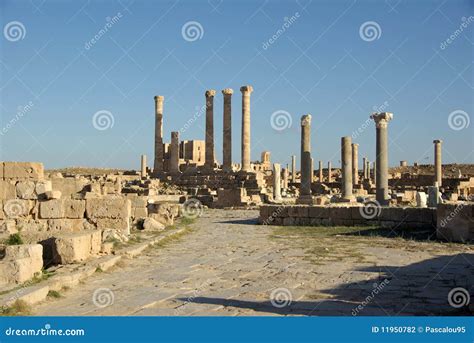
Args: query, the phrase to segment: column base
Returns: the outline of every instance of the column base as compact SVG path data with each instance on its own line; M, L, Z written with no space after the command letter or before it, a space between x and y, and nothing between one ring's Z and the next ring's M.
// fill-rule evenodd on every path
M297 200L296 199L296 204L302 204L311 205L315 204L315 201L311 195L302 195L304 196L299 196Z

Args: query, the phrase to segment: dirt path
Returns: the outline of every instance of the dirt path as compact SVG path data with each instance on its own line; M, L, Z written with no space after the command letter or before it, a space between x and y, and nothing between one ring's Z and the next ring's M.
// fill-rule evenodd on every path
M328 235L314 236L314 230L282 229L256 225L257 211L237 211L209 210L192 225L194 231L162 247L151 248L144 254L109 272L97 273L78 287L61 293L63 297L38 304L33 310L34 315L270 315L379 315L446 314L456 310L448 304L448 294L454 287L464 287L473 293L474 277L474 250L468 246L444 246L438 243L418 242L379 237L360 237L352 235Z

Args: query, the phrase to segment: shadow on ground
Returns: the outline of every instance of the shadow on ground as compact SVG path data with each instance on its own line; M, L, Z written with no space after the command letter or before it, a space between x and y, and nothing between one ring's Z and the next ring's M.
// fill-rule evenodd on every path
M466 294L457 293L451 297L451 302L455 305L460 304L464 306L454 307L448 301L449 294L453 289L461 287L471 294L470 304L474 304L474 254L459 254L451 256L442 256L401 267L391 266L377 266L359 269L358 271L374 273L376 277L363 281L344 284L332 289L328 289L319 292L314 301L294 301L282 307L273 306L271 301L253 301L246 299L227 299L208 297L197 297L193 299L193 303L211 304L282 315L335 315L352 316L359 315L363 316L432 315L473 315L468 306ZM294 298L297 290L288 289ZM275 284L275 288L281 288L281 284ZM245 311L243 315L253 315ZM178 299L185 302L190 299Z

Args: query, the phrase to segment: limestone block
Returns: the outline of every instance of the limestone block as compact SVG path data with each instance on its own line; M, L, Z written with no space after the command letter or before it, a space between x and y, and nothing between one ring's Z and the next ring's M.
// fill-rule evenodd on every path
M295 218L299 216L298 206L289 206L288 209L288 216L292 217L296 217Z
M56 231L68 233L77 232L84 230L84 220L82 219L73 219L62 218L58 219L48 219L47 222L47 226L49 231Z
M9 181L1 180L0 181L0 200L4 200L15 199L16 197L16 189L15 184Z
M421 207L422 208L427 207L427 197L426 193L422 192L417 192L416 195L416 203L417 207Z
M329 217L329 208L321 206L310 206L308 210L309 217L314 218L325 218Z
M52 190L52 181L48 180L42 180L44 181L40 181L36 182L36 186L35 187L36 194L40 195Z
M18 232L18 230L16 226L16 221L12 219L8 220L5 220L1 222L0 223L0 234L6 234L8 235L13 234Z
M64 216L64 208L63 203L61 199L52 199L54 200L43 201L39 203L39 212L40 218L45 219L63 218Z
M101 250L100 252L104 254L112 254L114 250L114 243L112 242L103 242L101 246Z
M146 196L136 196L134 197L128 197L128 198L131 202L132 209L133 208L142 208L147 207L148 201L148 197Z
M94 219L102 218L121 219L128 219L131 214L131 204L130 200L123 197L108 197L104 198L86 199L86 214L87 218Z
M85 179L79 179L73 178L67 177L69 178L52 178L52 189L60 191L64 197L69 197L73 195L77 194L83 191L84 187L86 186L89 181Z
M23 199L36 199L37 197L35 190L36 186L34 182L30 181L26 180L28 181L21 181L17 182L16 187L16 193L18 198Z
M297 210L298 217L303 218L308 218L309 216L309 211L308 213L309 206L299 206L298 205Z
M439 204L437 208L437 238L444 239L449 241L462 242L474 241L474 203L460 203L458 204Z
M92 255L96 255L99 254L102 248L102 231L100 230L95 230L90 232L91 242L91 253Z
M43 247L39 244L25 244L21 245L6 246L4 259L0 262L2 273L0 273L2 281L4 283L22 283L29 280L34 277L36 273L40 273L43 266Z
M81 262L89 258L91 254L91 234L88 232L69 234L56 238L55 238L54 242L55 246L54 253L55 254L54 259L56 263L64 264L68 264Z
M148 212L147 208L143 208L139 207L141 208L136 208L132 209L132 216L135 218L144 218L148 217Z
M24 179L35 180L40 180L44 178L44 169L42 163L32 162L4 162L4 179L15 179L20 180Z
M152 218L146 218L143 223L143 226L144 230L151 231L160 231L165 229L165 225L164 225L158 221Z
M16 227L18 231L20 231L23 233L32 233L45 232L48 228L47 221L43 220L25 219L17 219Z
M78 219L80 218L84 218L85 214L85 210L86 202L87 201L83 200L65 199L63 205L64 205L65 215L68 218L74 218Z
M128 236L130 233L130 222L128 218L115 219L107 218L100 218L95 220L96 225L97 229L103 230L108 229L113 229L118 231L123 234Z
M5 216L5 218L12 219L27 217L31 212L34 207L35 203L29 200L15 199L11 199L9 200L3 201L3 209Z
M56 199L60 199L62 195L63 194L59 191L56 190L52 191L48 191L44 193L45 198L49 200Z
M352 218L352 214L351 213L352 211L350 207L330 207L329 214L331 219L343 219L347 220ZM344 225L342 224L334 224L337 225Z

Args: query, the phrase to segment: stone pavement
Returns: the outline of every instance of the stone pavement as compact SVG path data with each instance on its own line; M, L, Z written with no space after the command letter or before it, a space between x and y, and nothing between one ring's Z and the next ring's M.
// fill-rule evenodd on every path
M192 232L167 245L150 248L146 253L108 272L96 273L84 283L73 289L61 292L62 298L49 300L33 307L33 315L135 315L139 316L170 315L222 316L247 315L428 315L460 313L448 304L448 294L454 287L464 287L473 293L474 275L474 248L464 245L409 241L396 238L337 235L313 239L297 228L292 231L280 231L274 227L256 225L258 211L233 210L206 210L203 216L194 223Z

